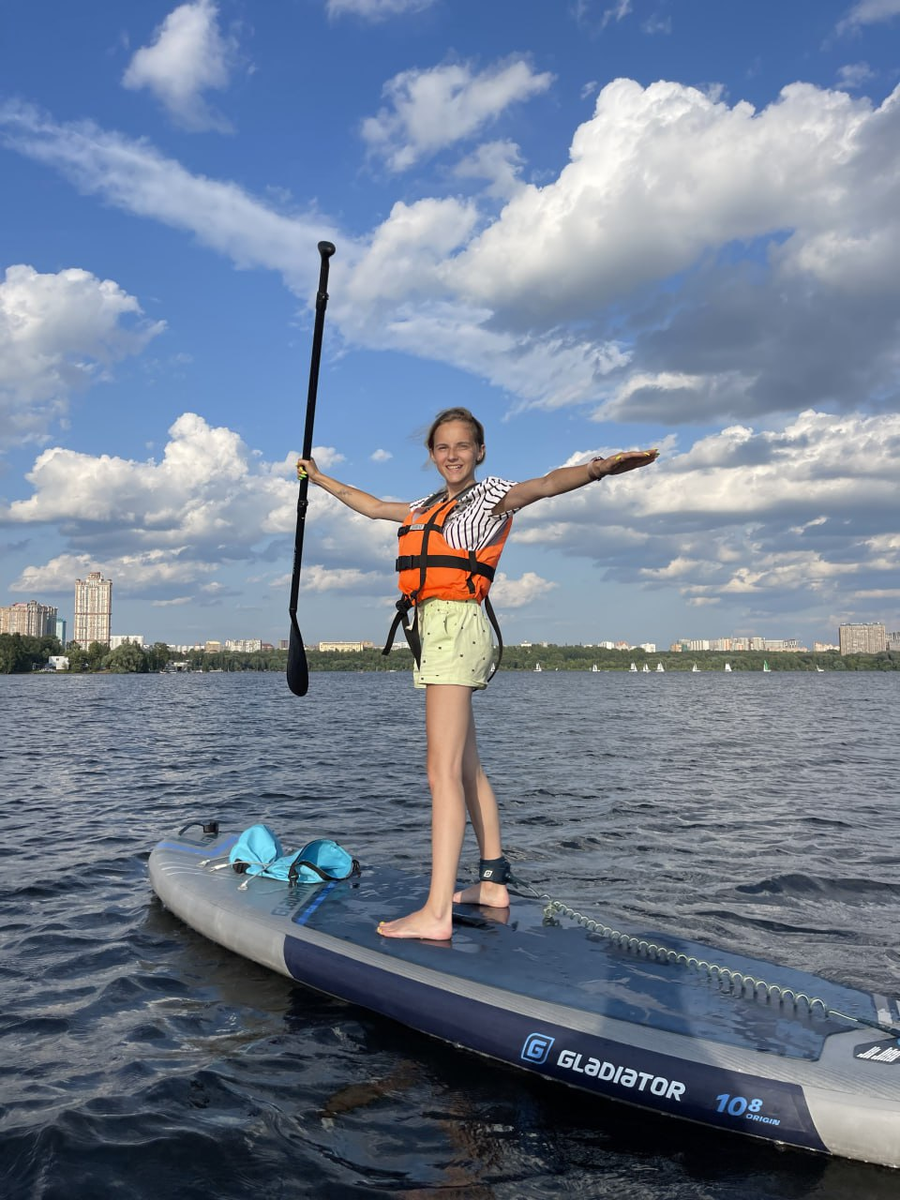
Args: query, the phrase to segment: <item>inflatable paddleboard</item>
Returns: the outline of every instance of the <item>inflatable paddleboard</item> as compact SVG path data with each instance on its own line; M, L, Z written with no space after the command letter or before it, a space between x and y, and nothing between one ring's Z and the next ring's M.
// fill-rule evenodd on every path
M806 973L707 947L667 934L634 936L598 924L559 922L548 905L515 896L509 911L457 906L451 943L382 939L375 926L409 912L410 902L427 891L427 880L389 867L367 867L347 881L292 886L277 880L236 874L227 859L238 837L210 822L188 827L158 844L150 855L150 881L161 902L188 926L230 950L312 988L521 1070L642 1108L767 1141L900 1168L900 1011L897 999L860 992Z

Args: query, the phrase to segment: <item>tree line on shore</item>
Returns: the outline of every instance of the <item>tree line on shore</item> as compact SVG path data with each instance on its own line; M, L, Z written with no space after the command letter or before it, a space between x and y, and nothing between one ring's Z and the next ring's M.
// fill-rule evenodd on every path
M733 672L762 670L766 661L770 671L816 671L900 670L900 652L888 651L875 655L801 652L711 651L646 653L641 650L608 650L597 647L560 645L522 646L505 646L502 668L517 671L592 671L628 671L633 661L640 672L646 663L653 672L661 662L666 672L692 671L695 664L699 671L723 671L727 661ZM0 673L26 673L48 669L49 657L64 654L69 659L68 672L155 673L166 670L215 671L285 671L287 651L272 649L253 652L191 650L181 654L160 641L146 648L126 642L113 650L95 641L85 649L72 642L64 649L55 637L34 638L16 634L0 634ZM402 647L385 656L376 648L355 652L306 650L310 671L383 672L411 669L410 651Z
M172 655L167 645L158 643L146 648L130 643L124 643L112 650L106 645L93 641L86 649L71 641L65 648L55 636L32 637L19 634L0 634L0 673L27 673L37 670L52 669L49 663L50 657L65 656L68 660L68 673L106 671L116 673L143 673L164 670Z

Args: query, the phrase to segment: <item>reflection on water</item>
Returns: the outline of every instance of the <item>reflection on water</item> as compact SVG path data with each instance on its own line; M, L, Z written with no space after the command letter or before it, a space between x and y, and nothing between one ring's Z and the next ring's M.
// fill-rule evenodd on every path
M764 1147L606 1103L468 1055L304 989L230 954L179 925L148 892L145 861L153 842L175 826L209 814L234 827L265 819L291 843L326 833L369 862L388 859L418 870L428 857L428 802L424 779L421 697L400 675L314 675L307 698L291 697L281 676L1 677L3 812L3 954L0 958L0 1023L5 1069L0 1105L2 1188L11 1197L152 1196L420 1196L436 1190L455 1197L827 1198L896 1196L896 1173ZM900 678L886 675L620 675L557 673L500 676L476 703L482 754L504 805L507 851L522 878L601 918L694 938L816 972L865 989L899 991L896 781L900 755L893 729Z

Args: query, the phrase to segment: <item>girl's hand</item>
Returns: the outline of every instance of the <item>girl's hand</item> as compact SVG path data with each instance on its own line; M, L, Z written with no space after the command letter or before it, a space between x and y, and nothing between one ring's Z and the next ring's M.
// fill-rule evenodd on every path
M311 482L315 483L320 473L314 459L312 458L305 459L301 457L297 461L297 474L298 480L302 480L307 477Z
M649 465L656 461L659 453L657 449L643 451L633 451L623 452L604 458L593 459L589 469L592 477L596 480L608 475L616 475Z

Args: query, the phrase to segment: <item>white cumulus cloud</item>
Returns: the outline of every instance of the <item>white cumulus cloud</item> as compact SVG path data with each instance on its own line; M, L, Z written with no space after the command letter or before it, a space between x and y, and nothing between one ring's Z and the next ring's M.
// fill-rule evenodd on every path
M513 579L501 571L497 575L491 590L492 603L498 610L503 609L507 610L522 608L545 595L559 586L557 583L543 578L534 572L525 572L519 579Z
M66 551L46 563L29 565L11 585L12 592L67 592L79 571L101 569L116 581L117 588L166 604L180 604L187 593L215 601L225 594L216 574L231 564L267 563L289 555L297 517L296 453L275 464L264 462L232 429L211 426L201 415L187 412L173 422L162 458L139 461L106 454L92 455L57 446L40 454L26 477L33 491L28 498L0 507L0 525L21 528L55 525L68 544ZM390 596L393 582L389 572L396 549L396 526L363 518L315 487L310 492L310 520L306 533L303 587L313 591L363 591ZM313 447L322 465L343 462L344 454L332 447Z
M9 145L64 172L77 186L127 210L186 230L239 266L277 270L295 292L308 300L315 243L324 233L339 245L330 313L347 344L396 350L454 365L504 390L518 406L592 405L597 416L661 426L727 417L741 422L815 406L838 411L889 405L896 389L900 310L900 179L894 165L900 129L900 88L876 107L868 98L794 83L761 111L677 83L616 80L602 89L592 117L574 131L568 166L542 186L520 182L498 215L494 199L423 196L398 202L364 238L345 237L307 214L282 211L232 183L192 174L148 145L84 124L60 124L18 104L0 105ZM438 138L479 120L493 109L474 102L446 120ZM429 105L422 99L422 129L414 135L401 121L399 145L425 146L432 125ZM399 94L418 112L408 87Z
M102 280L87 271L73 267L54 273L41 273L27 264L9 266L0 285L0 444L43 439L54 421L65 415L72 392L106 376L113 363L142 351L149 341L164 329L164 323L145 320L138 301L113 280Z
M446 64L426 70L408 70L397 75L384 86L383 93L387 103L375 117L367 118L362 125L362 135L372 152L382 157L392 171L399 172L457 142L472 137L511 106L547 90L554 79L549 73L535 74L528 63L519 59L490 67L476 74L468 64Z
M460 178L484 179L488 184L487 194L493 198L506 199L516 191L521 183L522 156L519 146L508 140L499 140L482 144L469 156L456 165L453 173Z
M111 455L94 456L59 447L43 451L26 477L33 494L0 510L0 521L11 526L55 525L64 531L73 555L101 562L115 577L130 579L129 587L138 590L196 579L228 561L252 561L274 537L287 535L295 526L296 484L275 475L249 451L238 435L225 427L214 428L198 415L185 412L172 426L162 460L140 462ZM54 571L51 563L46 567L30 567L12 586L13 591L32 590L33 582Z
M662 280L692 263L705 249L845 214L858 172L845 169L862 148L858 138L872 118L869 103L799 84L785 89L777 103L758 113L744 101L731 108L695 89L663 81L646 87L622 78L606 86L599 95L594 116L575 132L568 165L553 184L520 188L500 216L447 267L452 283L460 290L495 307L522 306L535 317L552 310L557 317L591 310L652 280Z
M875 620L877 604L900 589L900 518L896 498L896 463L900 454L900 415L829 414L808 409L777 430L735 425L702 438L680 451L670 445L656 465L540 503L517 515L511 547L537 546L596 565L610 579L674 593L692 605L715 604L724 622L752 624L768 614L823 606ZM187 594L214 603L224 595L218 573L230 563L265 564L287 557L296 519L296 484L259 459L231 429L215 427L187 412L173 424L162 460L141 462L56 448L42 452L28 477L34 494L0 511L0 523L22 529L39 524L56 525L69 545L47 563L29 565L11 587L22 594L66 593L85 570L101 569L117 581L116 587L161 603L181 604ZM307 592L366 595L388 604L396 586L390 570L396 544L396 528L391 522L367 520L320 489L312 489L301 581ZM499 572L494 594L498 608L517 609L542 598L556 585L532 570L518 577ZM568 462L592 457L590 451L573 453Z
M223 132L229 128L227 121L210 106L203 95L207 90L227 88L234 64L237 46L233 38L223 36L218 27L218 7L210 0L195 0L175 8L157 29L152 43L137 50L123 76L122 85L133 90L147 88L159 99L177 123L189 130L217 129Z
M655 589L673 589L690 603L727 603L750 622L768 613L840 603L862 619L874 619L872 592L900 586L900 512L896 500L896 462L900 452L900 415L830 414L809 409L774 431L734 425L700 439L680 453L669 451L652 467L550 500L520 513L515 540L592 561L614 579L644 584Z

